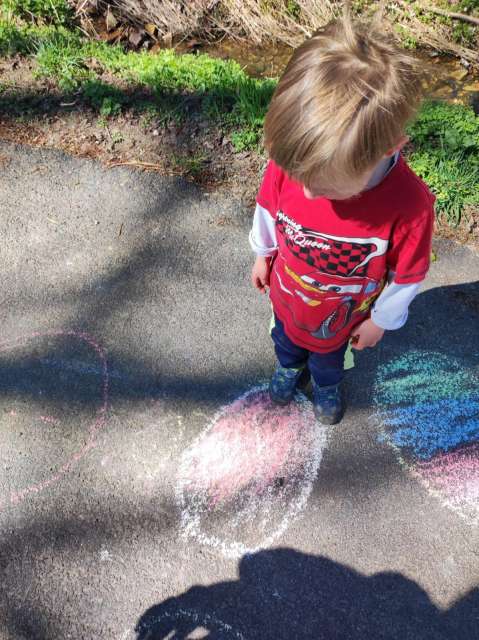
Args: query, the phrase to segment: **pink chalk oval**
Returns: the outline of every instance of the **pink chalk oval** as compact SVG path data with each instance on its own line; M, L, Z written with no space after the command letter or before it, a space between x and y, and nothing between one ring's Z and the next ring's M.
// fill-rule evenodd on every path
M235 557L269 546L281 536L305 507L318 471L327 439L327 429L316 421L309 401L302 394L286 407L277 407L270 400L265 386L252 389L230 404L221 409L196 440L183 454L178 472L177 499L181 512L181 526L184 534L216 548L228 556Z

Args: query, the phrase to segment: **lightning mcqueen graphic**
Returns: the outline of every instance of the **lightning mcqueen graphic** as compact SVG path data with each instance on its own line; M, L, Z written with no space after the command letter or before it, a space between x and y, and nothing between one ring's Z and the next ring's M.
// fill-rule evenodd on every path
M287 247L293 255L313 268L305 273L297 273L287 263L283 255L278 256L274 269L279 287L286 296L282 295L283 303L287 305L297 327L307 331L316 339L325 340L333 338L350 324L354 312L365 314L382 289L384 282L367 277L368 266L372 259L385 255L388 247L388 241L378 238L348 238L318 233L295 225L291 226L284 218L277 223ZM304 304L288 304L287 299L290 295Z

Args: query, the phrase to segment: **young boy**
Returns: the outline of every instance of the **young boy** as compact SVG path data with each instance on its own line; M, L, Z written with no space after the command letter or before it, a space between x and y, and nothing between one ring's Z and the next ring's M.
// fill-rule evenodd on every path
M257 256L252 272L252 282L262 293L269 286L275 321L272 337L279 363L270 382L270 398L281 405L292 401L297 385L312 375L314 412L321 423L336 424L345 412L339 386L344 374L344 355L350 338L356 350L377 345L386 330L398 329L406 322L409 306L428 270L434 215L434 198L424 183L408 167L399 152L406 142L405 125L414 115L420 102L421 84L414 60L394 45L389 35L377 33L369 27L353 24L347 16L324 27L295 51L276 89L265 121L265 145L270 157L257 200L250 243Z

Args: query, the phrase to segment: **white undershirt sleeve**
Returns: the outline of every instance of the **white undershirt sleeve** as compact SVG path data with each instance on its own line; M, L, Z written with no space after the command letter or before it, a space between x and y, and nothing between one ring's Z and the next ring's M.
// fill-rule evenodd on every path
M254 215L252 228L249 235L249 240L252 250L259 256L271 256L275 254L277 250L277 244L275 224L275 220L268 210L258 204L257 203Z
M393 279L381 293L373 306L371 314L371 318L376 325L385 330L393 330L401 328L407 321L409 305L417 294L422 282L410 284L396 284Z

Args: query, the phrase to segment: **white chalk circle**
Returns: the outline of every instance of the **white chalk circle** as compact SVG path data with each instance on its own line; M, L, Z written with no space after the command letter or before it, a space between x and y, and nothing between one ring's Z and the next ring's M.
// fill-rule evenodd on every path
M127 631L121 635L120 640L160 640L172 638L182 638L186 640L202 640L213 636L219 640L248 640L245 636L223 621L212 615L189 609L178 608L164 611L160 614L149 618L139 623L136 631Z
M319 424L315 419L311 403L301 394L287 407L279 407L270 401L266 385L252 389L229 405L222 408L196 440L183 454L179 467L176 495L181 514L181 530L184 535L217 549L227 556L236 558L272 545L306 506L318 471L327 439L327 428Z
M72 331L52 331L44 333L34 333L0 345L0 510L39 493L57 482L95 445L98 432L105 425L108 399L108 375L106 359L102 349L88 334Z

